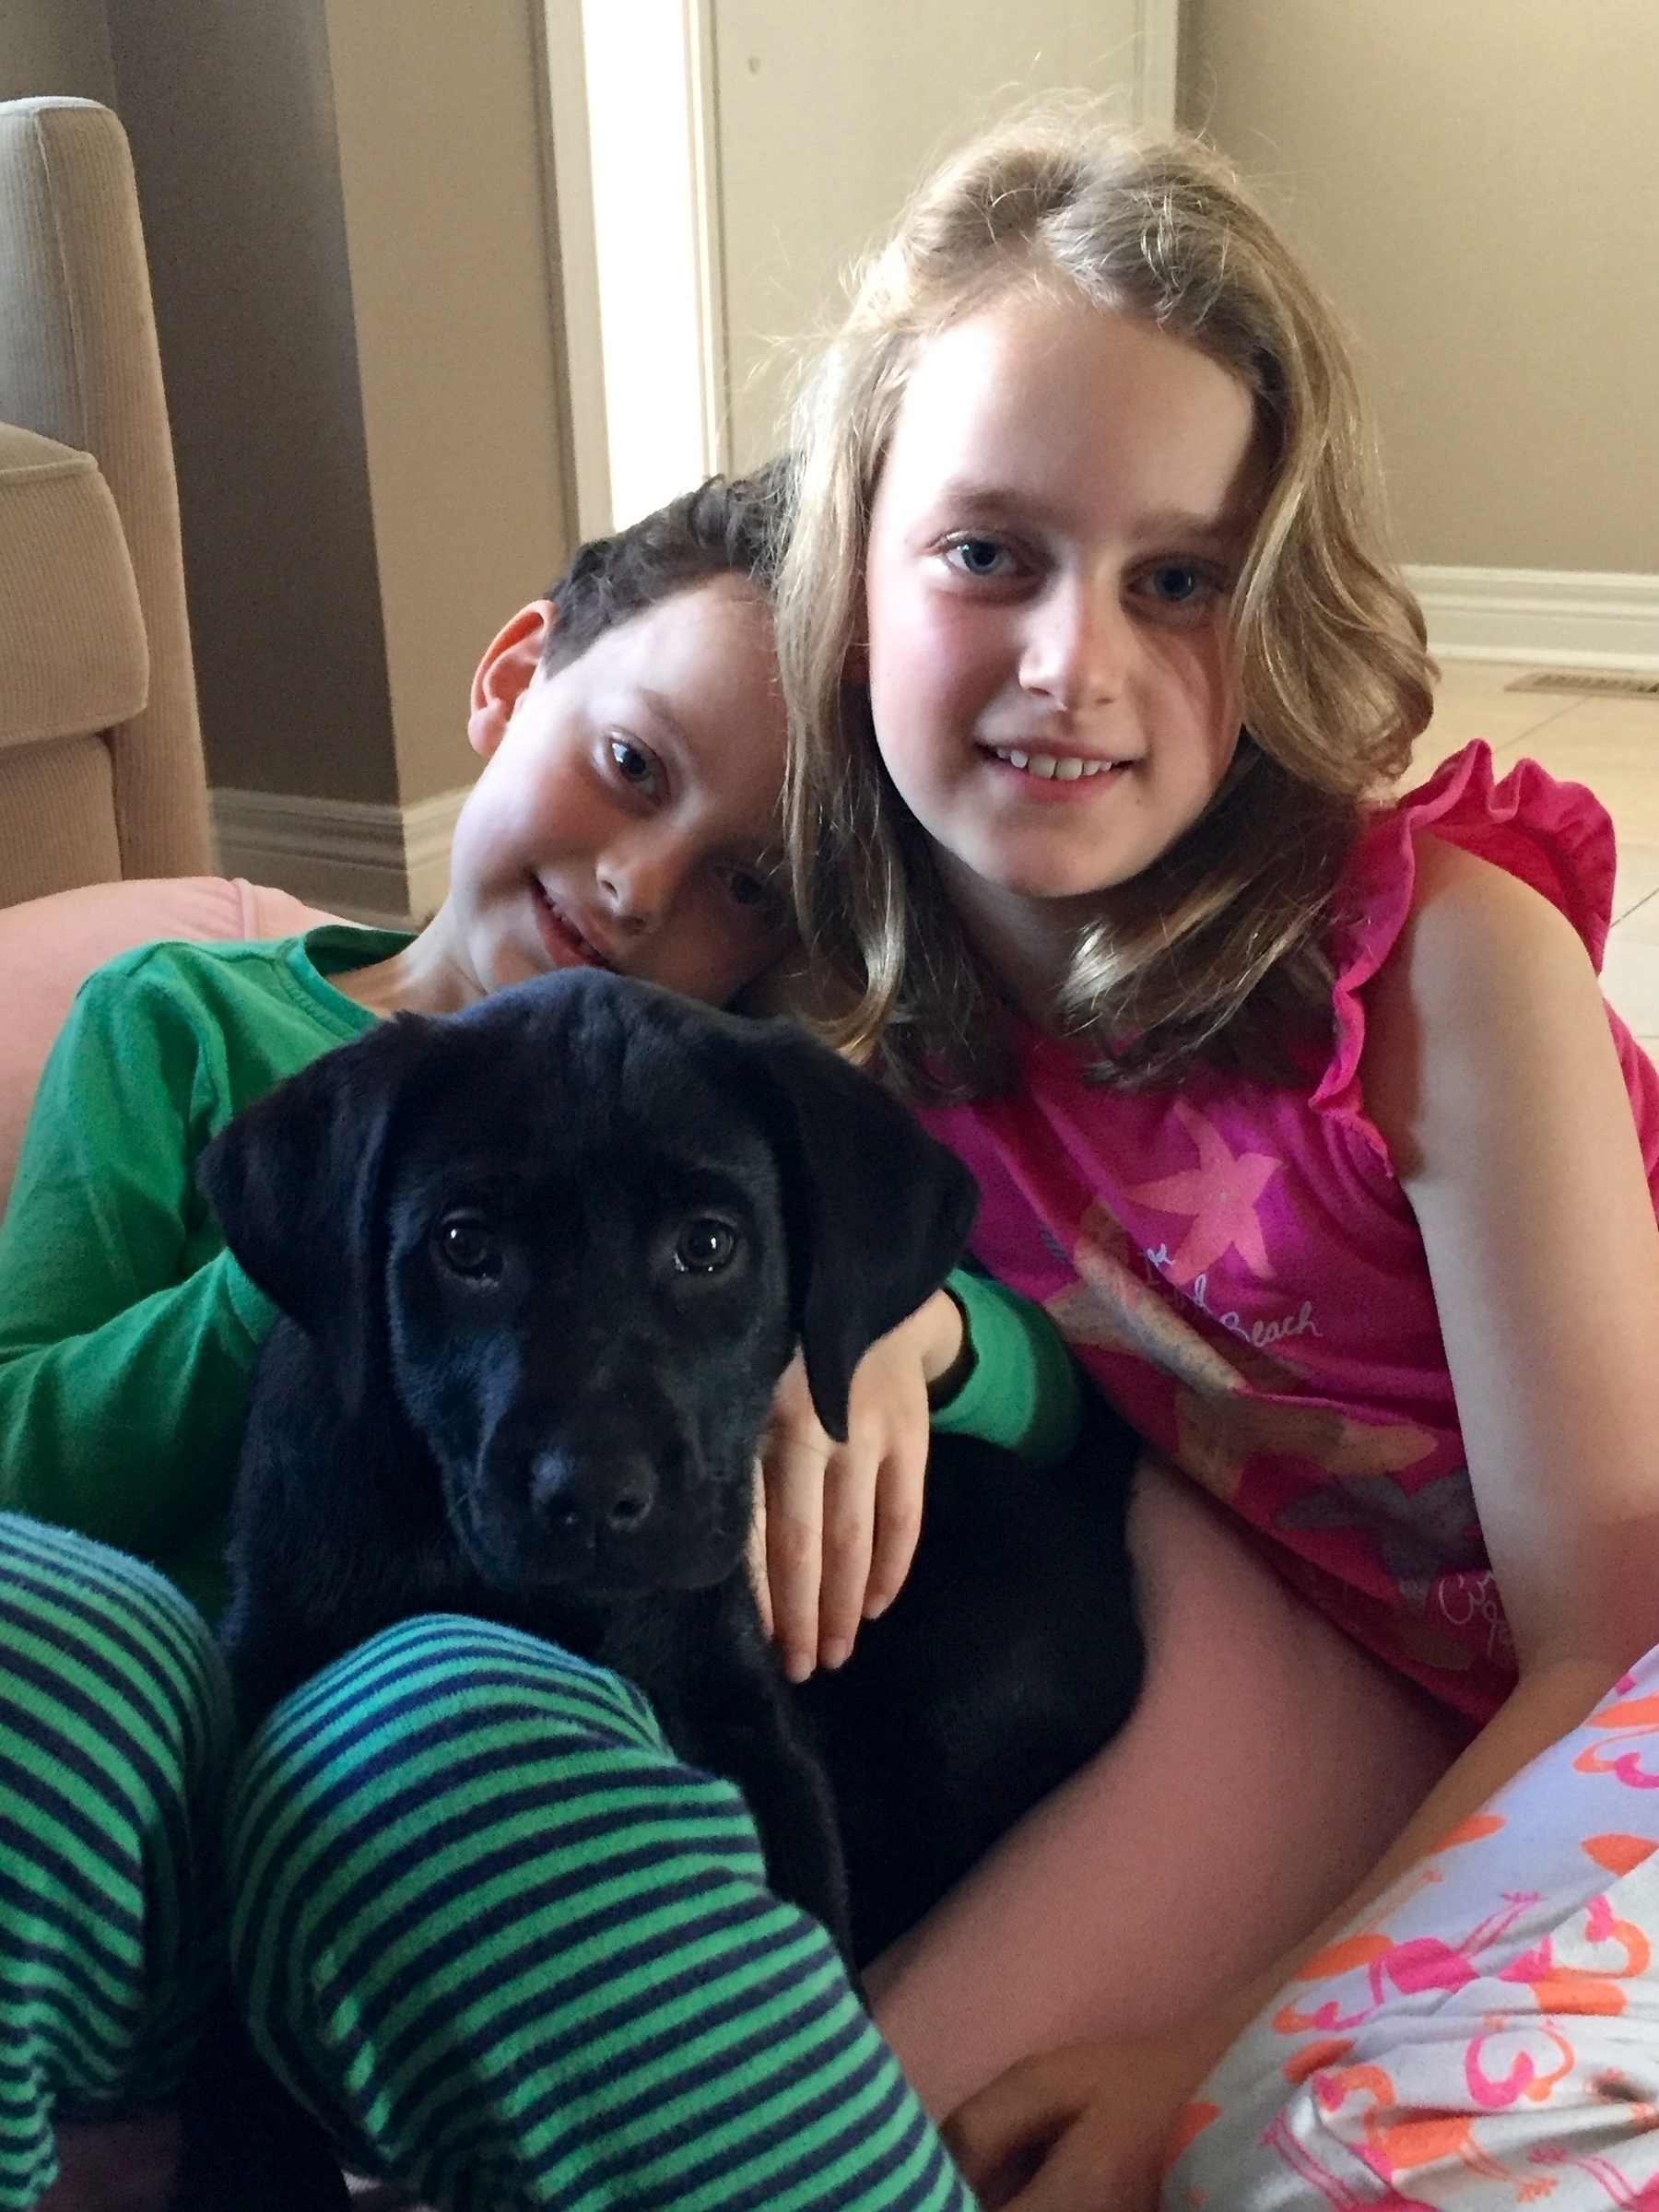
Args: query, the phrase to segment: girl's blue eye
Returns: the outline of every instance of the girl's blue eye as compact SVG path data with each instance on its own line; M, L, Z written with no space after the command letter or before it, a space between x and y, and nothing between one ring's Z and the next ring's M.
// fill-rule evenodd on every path
M979 579L994 578L1005 574L1010 556L1000 542L988 537L967 537L956 540L947 549L947 557L963 574Z
M1181 606L1186 599L1195 597L1205 581L1196 569L1188 569L1184 562L1171 562L1168 569L1152 570L1152 586L1160 599L1167 599L1174 606Z
M640 747L625 738L613 735L607 740L610 754L616 769L626 782L638 789L648 790L656 781L656 767L652 758Z
M1152 595L1165 605L1174 607L1190 606L1203 598L1212 590L1212 580L1194 564L1188 562L1171 562L1163 564L1150 571L1147 580Z

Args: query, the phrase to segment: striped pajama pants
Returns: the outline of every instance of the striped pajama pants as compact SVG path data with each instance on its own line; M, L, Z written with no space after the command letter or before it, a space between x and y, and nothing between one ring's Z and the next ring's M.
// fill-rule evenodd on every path
M206 1626L167 1582L134 1561L72 1535L0 1514L0 2212L23 2212L53 2177L53 2117L117 2116L171 2100L227 1958L261 2050L351 2163L458 2212L777 2208L777 2212L972 2212L969 2196L816 1923L767 1890L754 1829L733 1785L677 1762L641 1696L618 1677L512 1630L443 1616L402 1624L340 1662L285 1702L236 1759L226 1682Z

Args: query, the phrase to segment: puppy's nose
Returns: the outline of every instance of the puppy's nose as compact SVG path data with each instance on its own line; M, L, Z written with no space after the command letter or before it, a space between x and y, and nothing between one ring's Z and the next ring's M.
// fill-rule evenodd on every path
M589 1539L604 1533L625 1537L636 1532L650 1517L657 1498L655 1471L643 1454L591 1456L566 1451L555 1451L539 1455L532 1470L532 1501L536 1515L572 1536Z

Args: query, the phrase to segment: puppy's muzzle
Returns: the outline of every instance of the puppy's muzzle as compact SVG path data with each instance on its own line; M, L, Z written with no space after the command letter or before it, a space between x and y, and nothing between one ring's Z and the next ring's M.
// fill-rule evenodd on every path
M658 1487L654 1467L642 1452L596 1457L591 1453L555 1449L540 1454L531 1465L531 1512L557 1550L577 1559L594 1556L601 1546L623 1545L645 1527L657 1505Z
M452 1521L475 1568L492 1586L502 1590L557 1587L591 1596L654 1588L700 1587L724 1577L741 1556L752 1513L751 1451L729 1452L640 1377L624 1382L608 1376L602 1401L558 1412L535 1397L516 1406L478 1453L461 1454L447 1479Z

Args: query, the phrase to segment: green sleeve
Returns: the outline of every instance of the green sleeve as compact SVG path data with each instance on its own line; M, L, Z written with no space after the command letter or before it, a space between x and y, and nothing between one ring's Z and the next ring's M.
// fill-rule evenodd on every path
M974 1354L971 1370L947 1405L933 1411L932 1427L942 1433L969 1434L1006 1448L1036 1465L1051 1465L1062 1458L1077 1438L1081 1419L1080 1388L1071 1359L1052 1322L1041 1308L991 1278L959 1268L949 1277L947 1287L963 1309Z
M0 1239L0 1504L100 1537L193 1581L183 1565L214 1555L245 1420L253 1363L275 1311L229 1257L193 1180L195 1156L230 1111L211 1030L131 962L115 962L84 985L38 1087Z

